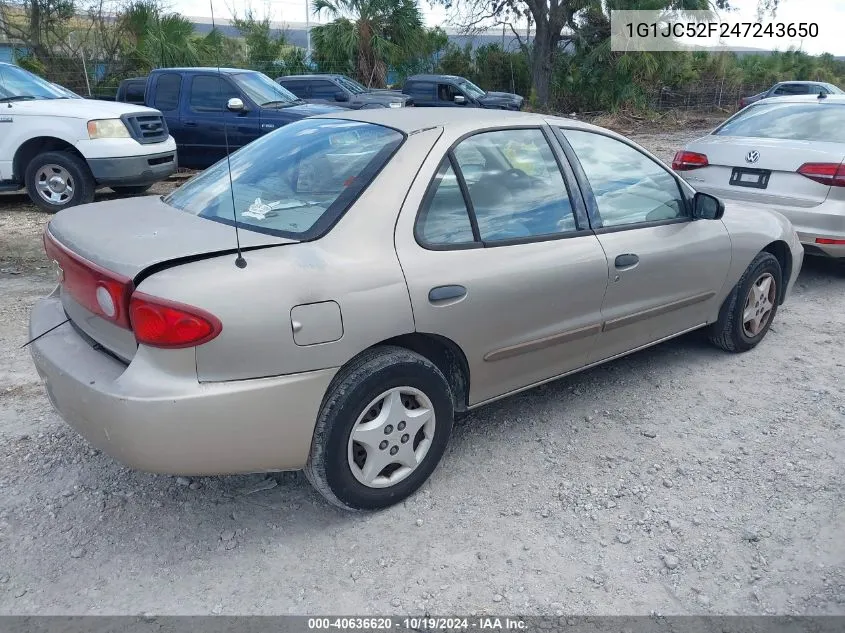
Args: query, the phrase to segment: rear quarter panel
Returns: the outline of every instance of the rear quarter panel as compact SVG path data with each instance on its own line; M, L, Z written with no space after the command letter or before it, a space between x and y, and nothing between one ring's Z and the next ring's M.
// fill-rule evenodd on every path
M414 322L407 288L394 246L394 231L398 212L420 163L440 134L439 128L411 135L378 176L328 234L319 240L246 252L247 268L236 268L232 254L177 266L155 274L140 283L138 290L205 309L220 318L224 328L217 338L195 349L199 381L222 381L272 376L339 367L365 349L388 338L414 331ZM290 316L293 307L332 300L340 306L343 334L335 341L310 345L296 345Z

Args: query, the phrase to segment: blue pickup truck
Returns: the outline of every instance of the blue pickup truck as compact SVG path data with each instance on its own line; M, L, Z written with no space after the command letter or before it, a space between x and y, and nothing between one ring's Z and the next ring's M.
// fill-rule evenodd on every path
M226 156L225 125L229 148L233 152L259 137L291 122L314 115L342 110L336 106L307 104L261 72L240 69L194 68L166 68L154 70L147 78L143 94L143 103L158 110L164 115L170 133L176 141L179 166L195 169L204 169ZM126 91L118 92L117 100L125 100ZM242 107L230 107L239 100Z

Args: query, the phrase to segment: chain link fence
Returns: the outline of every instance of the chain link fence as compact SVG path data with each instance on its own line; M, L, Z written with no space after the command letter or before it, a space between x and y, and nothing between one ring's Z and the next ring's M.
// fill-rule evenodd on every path
M675 87L657 85L647 88L637 86L636 104L653 111L682 110L715 110L731 111L737 108L741 97L756 94L768 88L769 84L736 83L725 79L691 83L687 86ZM121 62L101 62L93 60L57 58L35 70L47 79L83 97L110 100L115 98L118 86L123 79L146 76L147 71ZM553 85L550 110L558 112L585 112L578 106L585 101L577 94ZM272 78L291 73L282 62L246 65L242 60L220 60L220 67L236 67L261 70ZM511 85L481 85L483 89L511 91ZM402 77L393 72L389 78L401 87ZM306 72L308 69L298 68L292 72Z

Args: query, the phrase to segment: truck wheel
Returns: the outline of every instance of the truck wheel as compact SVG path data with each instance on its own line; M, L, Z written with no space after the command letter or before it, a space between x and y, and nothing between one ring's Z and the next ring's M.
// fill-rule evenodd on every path
M68 207L93 202L96 184L88 166L83 159L69 152L45 152L34 157L26 168L25 183L29 196L35 204L45 211L54 213Z
M114 193L127 196L139 195L148 191L152 187L152 183L148 185L124 186L111 186L110 188Z

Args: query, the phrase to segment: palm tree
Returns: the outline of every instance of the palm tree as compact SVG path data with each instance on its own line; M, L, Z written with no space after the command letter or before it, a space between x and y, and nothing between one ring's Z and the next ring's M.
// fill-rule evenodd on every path
M316 60L322 70L332 70L352 74L365 85L383 87L386 82L388 66L400 64L413 55L424 34L422 15L415 0L314 0L314 14L324 13L334 21L327 24L316 26L311 31Z
M149 69L157 67L199 65L207 55L207 48L218 43L221 35L212 33L204 38L199 38L194 35L194 28L190 20L176 13L163 14L160 5L154 0L140 0L128 6L120 18L120 24L130 38L130 55L138 66Z

